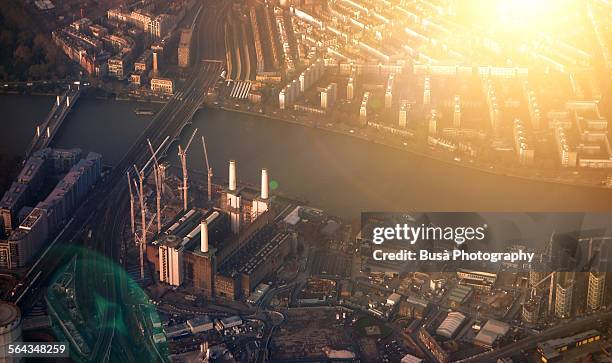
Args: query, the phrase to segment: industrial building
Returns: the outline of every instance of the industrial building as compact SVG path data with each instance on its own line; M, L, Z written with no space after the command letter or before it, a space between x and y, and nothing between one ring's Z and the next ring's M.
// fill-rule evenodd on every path
M480 290L490 290L494 286L497 279L497 275L498 274L484 271L478 271L460 268L457 272L457 276L461 281L462 284L470 286Z
M200 291L207 296L212 297L213 293L212 279L215 262L214 251L209 250L209 240L216 240L227 231L227 222L217 210L207 211L205 215L200 211L191 208L189 211L176 217L152 245L158 251L158 259L156 263L159 273L159 280L173 286L181 286L184 282Z
M490 348L501 338L507 334L510 328L509 324L496 320L490 319L480 330L474 339L474 344Z
M238 316L231 316L229 317L223 318L216 321L215 325L216 329L220 331L223 330L242 325L243 323L242 319Z
M212 320L206 315L202 316L196 317L187 321L187 325L188 325L192 333L195 334L208 331L213 329L214 327Z
M416 319L422 319L425 315L425 313L429 305L428 301L414 296L410 296L404 301L400 302L398 314L401 316L404 316Z
M261 171L261 192L256 193L250 189L238 187L236 161L229 161L229 182L219 200L219 207L206 210L192 208L178 215L167 225L152 244L148 252L149 260L154 263L159 274L159 280L172 286L189 286L207 298L217 297L231 300L249 297L266 276L278 268L291 249L293 238L291 232L277 231L270 226L278 211L272 208L269 192L269 181L267 168Z
M473 288L469 286L463 285L456 285L450 292L448 299L451 306L452 307L456 308L462 305L468 301L473 294Z
M463 314L459 312L450 312L444 320L439 326L436 330L436 334L449 339L453 338L466 319L467 317Z

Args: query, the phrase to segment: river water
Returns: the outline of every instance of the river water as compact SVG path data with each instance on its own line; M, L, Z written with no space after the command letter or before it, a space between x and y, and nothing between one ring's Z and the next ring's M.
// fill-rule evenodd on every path
M196 139L189 149L188 162L191 168L204 172L204 162L200 134L206 137L210 161L216 177L227 179L227 160L236 159L239 179L254 184L259 183L259 169L266 167L282 193L308 200L312 206L322 208L331 214L354 219L363 211L612 211L612 191L530 181L494 175L433 160L354 138L253 116L206 108L196 114L192 124L184 130L181 141L183 146L195 126L199 131ZM54 147L77 147L102 153L107 163L112 164L118 161L150 121L150 116L136 116L132 110L137 107L158 109L162 105L81 98L53 142ZM0 96L1 125L0 146L14 154L22 153L34 132L35 126L44 116L52 105L54 98L38 96ZM177 162L174 144L168 155L173 164Z

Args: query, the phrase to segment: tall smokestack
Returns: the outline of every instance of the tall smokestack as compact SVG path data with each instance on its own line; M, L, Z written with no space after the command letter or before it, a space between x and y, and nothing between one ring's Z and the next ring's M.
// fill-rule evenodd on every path
M154 77L158 75L158 56L157 52L153 52L153 75Z
M207 253L209 249L208 242L208 232L207 221L202 219L201 224L201 245L200 249L202 253Z
M231 191L235 191L236 189L236 164L235 160L230 160L229 167L229 190Z
M268 173L266 168L261 169L261 199L268 199L269 193L269 186Z

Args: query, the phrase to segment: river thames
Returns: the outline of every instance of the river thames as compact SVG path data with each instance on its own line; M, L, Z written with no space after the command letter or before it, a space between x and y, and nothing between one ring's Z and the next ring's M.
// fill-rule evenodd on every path
M254 184L258 184L260 168L266 167L282 194L308 200L311 206L321 208L331 214L347 218L355 218L364 211L612 211L612 190L597 189L532 181L496 175L438 161L347 136L254 116L213 109L202 109L194 116L193 124L184 129L181 142L184 146L194 127L198 128L198 135L188 152L188 165L193 169L204 171L203 151L199 136L204 135L215 177L227 179L227 161L234 158L237 162L239 180ZM74 147L102 153L106 163L111 165L119 160L151 120L151 116L138 116L132 111L136 108L160 109L161 105L121 101L102 100L84 97L80 99L56 136L52 146L65 148ZM54 101L53 97L9 95L0 97L1 122L0 145L11 154L18 155L23 153L35 132L35 125L42 121ZM176 145L172 145L168 157L173 164L177 164Z

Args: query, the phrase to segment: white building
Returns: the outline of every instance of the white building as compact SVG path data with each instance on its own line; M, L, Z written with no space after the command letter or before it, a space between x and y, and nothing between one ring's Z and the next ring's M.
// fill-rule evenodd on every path
M174 85L173 80L164 78L154 78L152 79L151 80L151 89L153 92L157 92L169 94L173 94L174 90Z
M161 282L164 282L172 286L180 286L183 279L183 253L181 244L182 240L170 234L162 243L159 247L159 277Z

